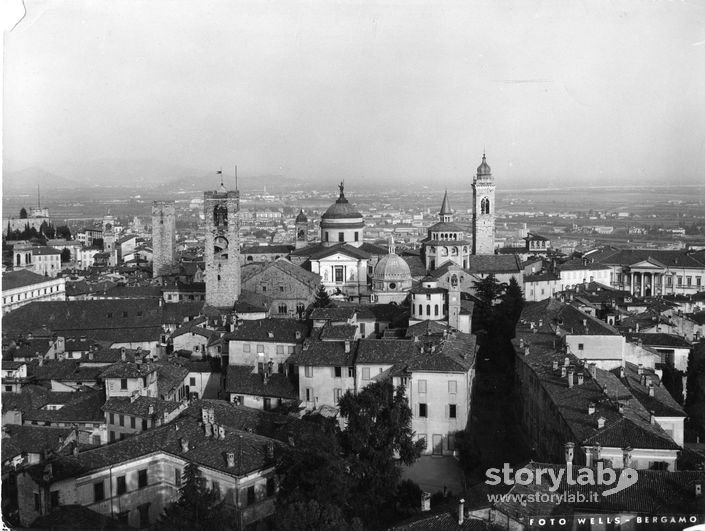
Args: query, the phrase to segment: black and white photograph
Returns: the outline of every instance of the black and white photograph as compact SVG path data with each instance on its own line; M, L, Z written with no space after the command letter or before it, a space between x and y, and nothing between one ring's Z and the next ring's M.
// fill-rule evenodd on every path
M2 527L9 530L294 531L642 531L705 530L705 1L685 0L7 0L2 3L2 446Z

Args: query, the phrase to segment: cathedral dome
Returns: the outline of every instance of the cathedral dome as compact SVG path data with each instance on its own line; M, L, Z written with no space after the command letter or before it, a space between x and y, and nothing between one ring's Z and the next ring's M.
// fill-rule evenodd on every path
M411 274L409 266L401 257L393 253L390 253L382 258L377 264L374 270L374 279L384 281L402 281L411 279Z
M308 220L302 209L301 209L295 220L296 224L297 223L307 222Z
M353 219L362 221L363 216L358 212L355 209L344 196L342 182L339 187L340 189L340 195L334 204L329 207L322 217L322 220L345 219Z
M480 165L477 169L477 175L480 176L487 176L491 175L491 169L489 165L487 163L485 154L483 153L482 161Z

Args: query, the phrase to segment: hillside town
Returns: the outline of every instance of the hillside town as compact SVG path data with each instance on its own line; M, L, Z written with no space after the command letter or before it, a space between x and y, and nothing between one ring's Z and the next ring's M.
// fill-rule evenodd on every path
M582 529L604 529L589 518L620 519L628 530L663 517L693 525L705 518L705 244L692 240L687 245L587 246L585 240L554 246L554 235L520 222L510 230L506 212L497 212L496 187L501 187L484 152L464 195L439 191L436 206L417 213L383 206L360 213L354 183L340 182L325 208L277 208L274 194L259 194L258 201L271 207L247 208L238 189L218 172L219 183L186 205L169 200L153 201L150 216L126 220L118 211L79 228L39 207L4 221L2 292L2 515L7 525L37 529L168 528L179 518L189 519L200 502L218 529L531 529L539 518L569 519ZM563 482L557 499L547 485L489 484L486 472L505 463L531 471L634 470L639 480L614 495L603 494L607 487ZM524 498L546 494L538 504Z

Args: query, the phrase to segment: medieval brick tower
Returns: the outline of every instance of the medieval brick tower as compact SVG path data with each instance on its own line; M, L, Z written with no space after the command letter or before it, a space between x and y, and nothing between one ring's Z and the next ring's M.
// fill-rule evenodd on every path
M308 220L302 209L301 209L295 220L295 231L296 235L295 240L295 248L300 249L306 247L308 244Z
M204 212L206 225L205 244L205 264L206 304L218 308L231 308L238 299L241 291L239 227L240 223L239 212L239 191L227 191L222 182L218 191L208 191L204 193Z
M174 201L154 201L152 207L152 234L153 256L153 277L158 277L169 272L172 266L175 265L175 205Z
M495 248L495 186L490 167L487 163L484 152L481 165L477 169L477 173L473 181L472 187L473 191L473 254L479 255L486 254L494 254Z

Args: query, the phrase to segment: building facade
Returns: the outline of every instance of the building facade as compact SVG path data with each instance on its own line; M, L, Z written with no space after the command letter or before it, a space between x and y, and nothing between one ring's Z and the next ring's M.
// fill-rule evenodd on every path
M154 201L152 205L152 223L153 275L156 279L162 273L171 268L175 263L175 201Z

